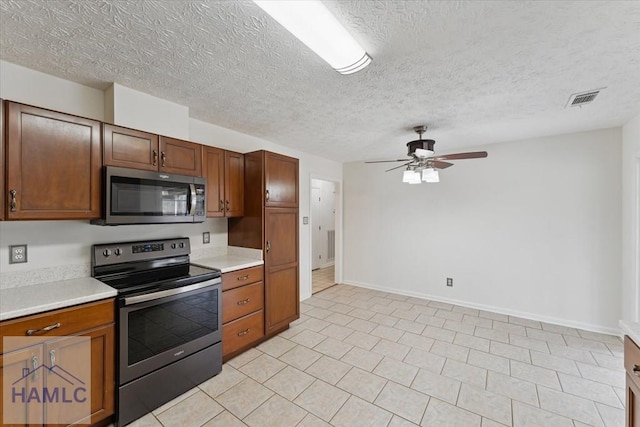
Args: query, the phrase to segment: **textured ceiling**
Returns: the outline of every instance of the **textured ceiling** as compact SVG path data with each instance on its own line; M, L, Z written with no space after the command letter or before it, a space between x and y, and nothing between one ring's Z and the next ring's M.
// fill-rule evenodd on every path
M341 162L406 155L405 143L414 138L410 127L426 122L430 127L425 136L437 140L436 149L441 154L476 145L622 125L640 109L640 1L535 1L341 1L324 1L373 57L373 63L361 72L346 76L338 74L250 1L104 1L0 0L0 59L101 89L114 82L190 107L190 116ZM570 94L606 86L595 102L582 108L564 108Z

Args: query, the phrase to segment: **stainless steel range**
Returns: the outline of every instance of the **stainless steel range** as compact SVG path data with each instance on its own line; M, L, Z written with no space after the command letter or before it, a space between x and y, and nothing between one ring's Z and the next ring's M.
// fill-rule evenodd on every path
M221 343L221 274L219 270L192 265L189 260L190 246L188 237L171 239L94 245L92 249L92 276L117 289L117 367L116 425L125 425L151 411L220 372L222 368Z

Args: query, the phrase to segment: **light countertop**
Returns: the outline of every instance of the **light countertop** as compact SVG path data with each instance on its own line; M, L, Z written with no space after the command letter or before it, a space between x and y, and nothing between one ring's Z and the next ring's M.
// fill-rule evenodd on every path
M260 259L250 258L234 255L227 255L203 258L195 260L192 260L192 264L200 265L206 267L220 269L222 273L225 273L251 267L263 265L264 261Z
M629 336L636 344L640 345L640 323L636 322L632 322L623 320L620 320L619 323L620 328L624 334Z
M0 289L0 320L5 320L27 315L34 314L56 309L99 300L117 296L116 290L94 278L86 277L80 278L5 289Z

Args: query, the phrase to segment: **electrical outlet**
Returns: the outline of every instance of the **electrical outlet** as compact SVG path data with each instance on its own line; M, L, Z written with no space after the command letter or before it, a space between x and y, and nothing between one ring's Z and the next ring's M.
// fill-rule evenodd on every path
M210 242L210 232L203 232L202 234L203 244L209 244Z
M10 264L21 263L27 263L27 247L26 243L21 245L13 245L9 246L9 251L10 257L9 262Z
M451 278L446 278L446 286L451 287L453 286L453 279Z

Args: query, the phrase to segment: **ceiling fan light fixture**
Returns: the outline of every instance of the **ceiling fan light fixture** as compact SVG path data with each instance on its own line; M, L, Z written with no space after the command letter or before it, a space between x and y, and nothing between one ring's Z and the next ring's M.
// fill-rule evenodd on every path
M342 74L351 74L363 69L371 63L371 58L367 53L326 7L320 0L253 0L256 4L319 56L338 72Z
M434 151L420 148L416 148L414 154L419 158L426 158L431 157L434 153Z
M413 170L408 169L404 171L403 176L403 181L404 183L415 184L420 184L421 182L421 177L420 172Z
M436 170L432 168L425 168L422 172L422 180L428 183L435 183L439 182L439 172Z

